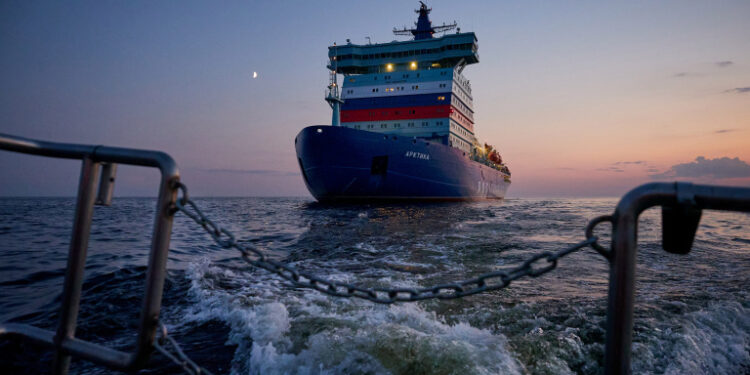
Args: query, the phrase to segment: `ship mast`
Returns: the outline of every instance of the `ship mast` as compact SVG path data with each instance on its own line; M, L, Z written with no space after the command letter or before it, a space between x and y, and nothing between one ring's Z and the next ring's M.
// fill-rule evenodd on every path
M405 27L402 29L393 28L393 33L396 35L413 35L415 40L433 39L433 34L451 30L457 27L457 23L447 24L443 23L442 25L433 27L428 15L432 9L427 7L424 2L420 1L421 7L414 12L419 15L416 23L415 24L416 28L410 29Z
M325 99L332 108L332 126L340 126L340 108L344 101L340 96L339 92L339 88L337 82L337 55L334 53L333 60L333 68L330 72L330 78L326 97ZM335 52L336 47L336 43L334 43L334 50Z

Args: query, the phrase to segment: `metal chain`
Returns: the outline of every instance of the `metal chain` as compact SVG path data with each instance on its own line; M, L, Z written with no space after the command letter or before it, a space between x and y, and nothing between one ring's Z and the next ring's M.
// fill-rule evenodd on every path
M174 210L182 212L204 228L219 246L226 249L233 248L240 252L244 261L251 265L274 273L300 287L313 289L332 296L361 298L377 303L386 304L433 299L454 299L508 287L513 281L527 276L533 278L538 277L556 268L559 259L576 251L589 246L594 248L609 260L611 256L598 242L598 237L593 235L593 229L599 223L613 220L608 216L599 217L591 221L587 227L585 240L556 252L547 251L534 255L515 268L505 271L496 271L483 274L475 278L423 288L367 288L339 282L326 280L297 270L287 264L269 259L258 249L250 245L238 243L233 234L208 219L193 201L189 199L187 187L179 182L177 186L182 192L183 196L176 201Z
M167 329L164 324L160 324L161 332L160 330L161 335L153 344L154 348L174 363L181 367L185 373L192 375L199 375L204 374L209 375L213 375L211 372L199 366L186 355L175 339L168 335Z

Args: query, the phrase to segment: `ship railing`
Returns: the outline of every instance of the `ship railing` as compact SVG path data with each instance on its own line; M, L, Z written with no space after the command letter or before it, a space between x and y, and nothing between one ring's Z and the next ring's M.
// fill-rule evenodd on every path
M17 336L54 349L55 353L53 367L56 374L65 374L68 370L71 356L79 357L117 370L130 371L145 367L152 352L158 326L174 212L179 176L177 165L169 155L164 152L112 147L47 142L0 134L0 149L19 153L66 159L77 159L82 161L73 223L57 327L55 332L20 323L0 323L0 337ZM145 283L145 292L142 303L134 352L127 353L75 337L86 258L94 205L110 206L117 164L131 165L158 168L161 174ZM101 170L101 177L97 189L97 179Z
M71 356L79 357L114 369L132 371L145 366L154 347L165 353L163 348L154 343L159 317L172 222L176 209L185 210L184 206L176 200L178 189L186 189L179 181L177 166L170 156L162 152L110 147L46 142L0 134L0 149L27 154L83 160L57 332L52 332L26 324L0 323L0 337L16 336L54 348L56 352L54 364L56 373L67 373ZM88 240L94 204L110 205L116 163L160 168L161 176L145 288L135 352L126 353L76 338L75 333ZM610 267L604 366L607 374L630 374L638 219L643 210L653 207L662 207L662 246L665 251L676 254L687 254L691 249L703 210L750 212L750 188L713 186L676 182L646 184L632 190L620 200L613 215L596 218L586 228L587 240L555 254L545 253L534 255L515 277L527 275L535 277L554 269L558 259L589 244L608 259ZM612 241L610 248L599 245L592 233L598 223L611 222ZM229 232L216 226L211 220L187 213L194 220L202 221L217 242L220 234ZM529 264L554 255L553 265L534 270ZM319 286L326 281L315 277L316 290L326 293L339 293ZM281 265L280 274L300 275L286 265ZM95 200L96 179L101 167L102 173L98 196ZM181 364L187 369L186 363L194 364L178 349ZM277 267L269 261L256 261L264 267ZM233 236L223 247L236 247ZM447 288L454 289L456 284L447 284Z
M610 265L605 352L605 370L607 374L630 374L636 263L638 218L643 211L652 207L661 207L662 227L662 248L669 253L686 255L691 249L703 210L750 212L750 188L703 185L695 185L685 182L673 183L649 183L635 188L621 198L611 219L612 225L612 240L610 256Z

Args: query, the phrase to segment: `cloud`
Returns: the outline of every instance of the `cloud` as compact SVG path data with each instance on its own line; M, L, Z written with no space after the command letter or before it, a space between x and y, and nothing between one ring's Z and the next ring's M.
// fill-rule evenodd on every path
M642 160L635 160L633 161L618 161L610 164L609 166L601 168L597 168L596 171L605 172L613 172L622 173L627 171L625 170L632 170L634 166L637 169L646 168L650 168L649 162Z
M242 174L259 175L289 176L297 176L301 172L295 172L275 170L255 169L238 169L204 168L200 168L196 169L204 172L215 173Z
M737 131L739 129L721 129L713 132L713 133L718 134L733 132Z
M729 93L736 93L741 94L746 93L750 93L750 86L748 87L740 87L732 89L727 90L724 92Z
M720 61L715 63L718 67L723 68L728 67L734 64L732 61Z
M609 172L616 172L620 173L624 172L624 170L620 168L612 166L605 168L600 168L596 169L596 171Z
M690 72L680 72L675 74L672 76L678 78L691 77L698 76L701 74Z
M707 159L702 156L698 156L694 162L678 164L674 165L665 172L649 175L653 179L659 179L681 177L695 178L706 177L717 179L750 177L750 165L737 157L733 158L725 157L713 159Z

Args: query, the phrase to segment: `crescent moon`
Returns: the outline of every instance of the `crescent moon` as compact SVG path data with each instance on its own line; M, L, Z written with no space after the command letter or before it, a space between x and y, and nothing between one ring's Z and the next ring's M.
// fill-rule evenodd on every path
M258 76L257 72L253 72L253 77L251 78L255 78L254 79L258 77Z

